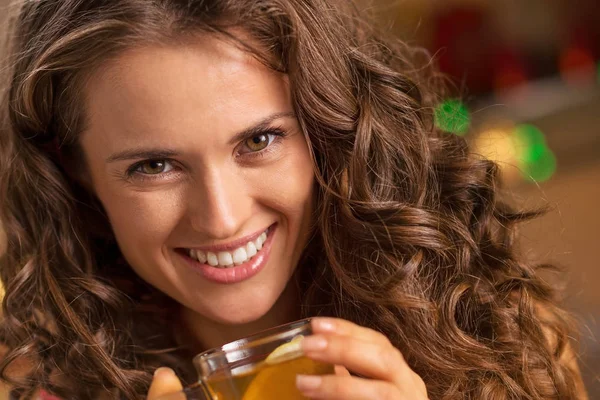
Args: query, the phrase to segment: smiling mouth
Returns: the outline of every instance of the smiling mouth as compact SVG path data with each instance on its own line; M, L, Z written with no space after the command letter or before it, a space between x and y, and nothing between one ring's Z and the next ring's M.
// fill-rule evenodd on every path
M255 239L250 241L231 251L205 251L197 249L182 248L178 250L190 258L202 264L206 264L216 268L231 268L246 263L254 258L262 248L272 230L272 225Z

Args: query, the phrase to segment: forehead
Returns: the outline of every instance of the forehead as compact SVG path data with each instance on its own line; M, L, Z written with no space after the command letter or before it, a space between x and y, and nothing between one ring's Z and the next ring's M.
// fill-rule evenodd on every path
M112 57L100 66L94 75L111 84L114 89L122 89L133 85L142 86L159 78L167 78L175 75L186 74L188 78L203 73L198 77L207 83L222 78L224 74L246 73L261 67L252 55L229 42L225 41L214 35L207 34L191 37L181 41L170 41L162 43L149 43L136 46L125 50ZM173 84L175 80L168 80L164 84Z
M119 129L129 130L132 141L154 132L164 132L174 134L184 131L202 132L208 127L213 130L235 131L245 128L249 122L269 113L279 112L291 106L288 86L285 76L266 67L247 52L228 42L209 35L174 45L153 45L131 49L110 60L93 74L86 85L86 107L91 130L101 130L106 134Z

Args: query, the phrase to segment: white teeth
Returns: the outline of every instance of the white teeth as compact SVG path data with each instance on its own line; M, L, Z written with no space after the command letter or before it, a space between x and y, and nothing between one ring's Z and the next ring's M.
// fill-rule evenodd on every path
M224 268L234 265L240 265L252 258L258 251L262 249L264 243L267 239L268 229L255 240L248 242L246 245L236 249L232 252L223 251L218 253L201 251L192 249L188 250L188 255L201 263L208 263L210 266Z
M245 248L238 248L233 252L232 256L234 264L238 265L243 263L244 262L248 259L248 256L246 251Z
M254 242L249 242L246 246L246 252L248 257L250 257L254 256L257 252L256 246L255 246Z
M199 262L204 263L208 262L207 261L207 256L205 252L203 251L197 250L196 253L196 258Z
M216 254L212 252L207 252L207 261L209 265L213 266L217 266L218 264L218 259Z
M233 259L231 253L227 252L219 252L218 255L218 263L222 266L228 266L233 264Z

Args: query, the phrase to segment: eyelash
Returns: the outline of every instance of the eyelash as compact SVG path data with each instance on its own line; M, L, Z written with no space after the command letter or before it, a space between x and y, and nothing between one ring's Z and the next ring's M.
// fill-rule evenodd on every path
M268 128L256 131L253 134L242 139L239 146L244 144L247 140L258 136L265 135L271 135L275 136L266 148L258 151L250 151L246 153L240 153L236 150L236 154L241 157L242 156L247 157L253 159L262 158L269 154L270 152L274 150L273 146L279 143L279 141L287 136L287 134L282 128L278 127L274 127L272 128Z
M259 159L264 157L273 150L273 146L288 135L285 130L279 127L274 127L256 131L251 135L242 139L240 143L237 147L242 146L248 139L262 135L273 135L275 136L266 148L258 151L250 151L246 153L240 153L236 149L236 156L245 157L254 160ZM145 174L138 171L144 164L155 161L161 161L167 163L173 164L177 161L165 158L166 159L147 159L135 163L128 168L126 172L126 177L129 181L133 178L146 181L148 180L163 179L166 174L177 173L176 167L172 165L172 169L168 172L155 174Z

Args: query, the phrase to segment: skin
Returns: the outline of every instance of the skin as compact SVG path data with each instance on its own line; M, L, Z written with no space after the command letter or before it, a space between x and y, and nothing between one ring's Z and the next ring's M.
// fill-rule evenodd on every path
M278 117L267 126L285 130L286 138L271 137L272 143L262 151L252 153L244 140L234 140L236 134L275 114L293 113L286 77L269 70L238 49L221 41L207 37L185 45L144 48L129 51L94 74L86 87L88 126L81 139L93 190L103 205L123 255L139 276L183 305L182 320L197 333L197 343L204 348L213 347L268 326L285 322L295 301L294 290L285 290L307 240L311 220L313 191L312 163L306 141L293 116ZM175 249L225 244L252 233L262 231L274 223L278 224L270 256L266 266L259 274L244 282L226 285L210 282L195 271L181 258ZM138 173L128 178L127 170L145 158L111 161L116 154L141 149L173 152L167 170L153 175Z
M309 234L312 219L314 177L309 149L295 119L286 77L269 70L232 45L209 36L174 46L155 46L130 50L105 65L92 75L85 89L88 126L80 139L89 172L89 185L103 205L123 255L139 276L181 304L181 327L190 333L191 341L199 350L215 346L298 317L298 297L291 279ZM336 375L322 377L298 376L297 387L310 398L345 399L427 399L425 386L387 339L375 331L342 320L317 318L313 320L314 335L302 340L304 353L309 357L336 365ZM264 229L274 223L278 223L270 257L264 269L248 280L234 284L219 284L209 281L192 269L178 253L177 249L222 244ZM260 155L249 155L246 139L236 138L236 134L275 114L280 115L267 126L280 128L287 135L259 151ZM172 370L159 368L147 396L152 399L183 389ZM155 151L154 155L124 159L116 156L142 149ZM160 168L142 161L163 161ZM370 378L366 379L350 376L349 370Z

